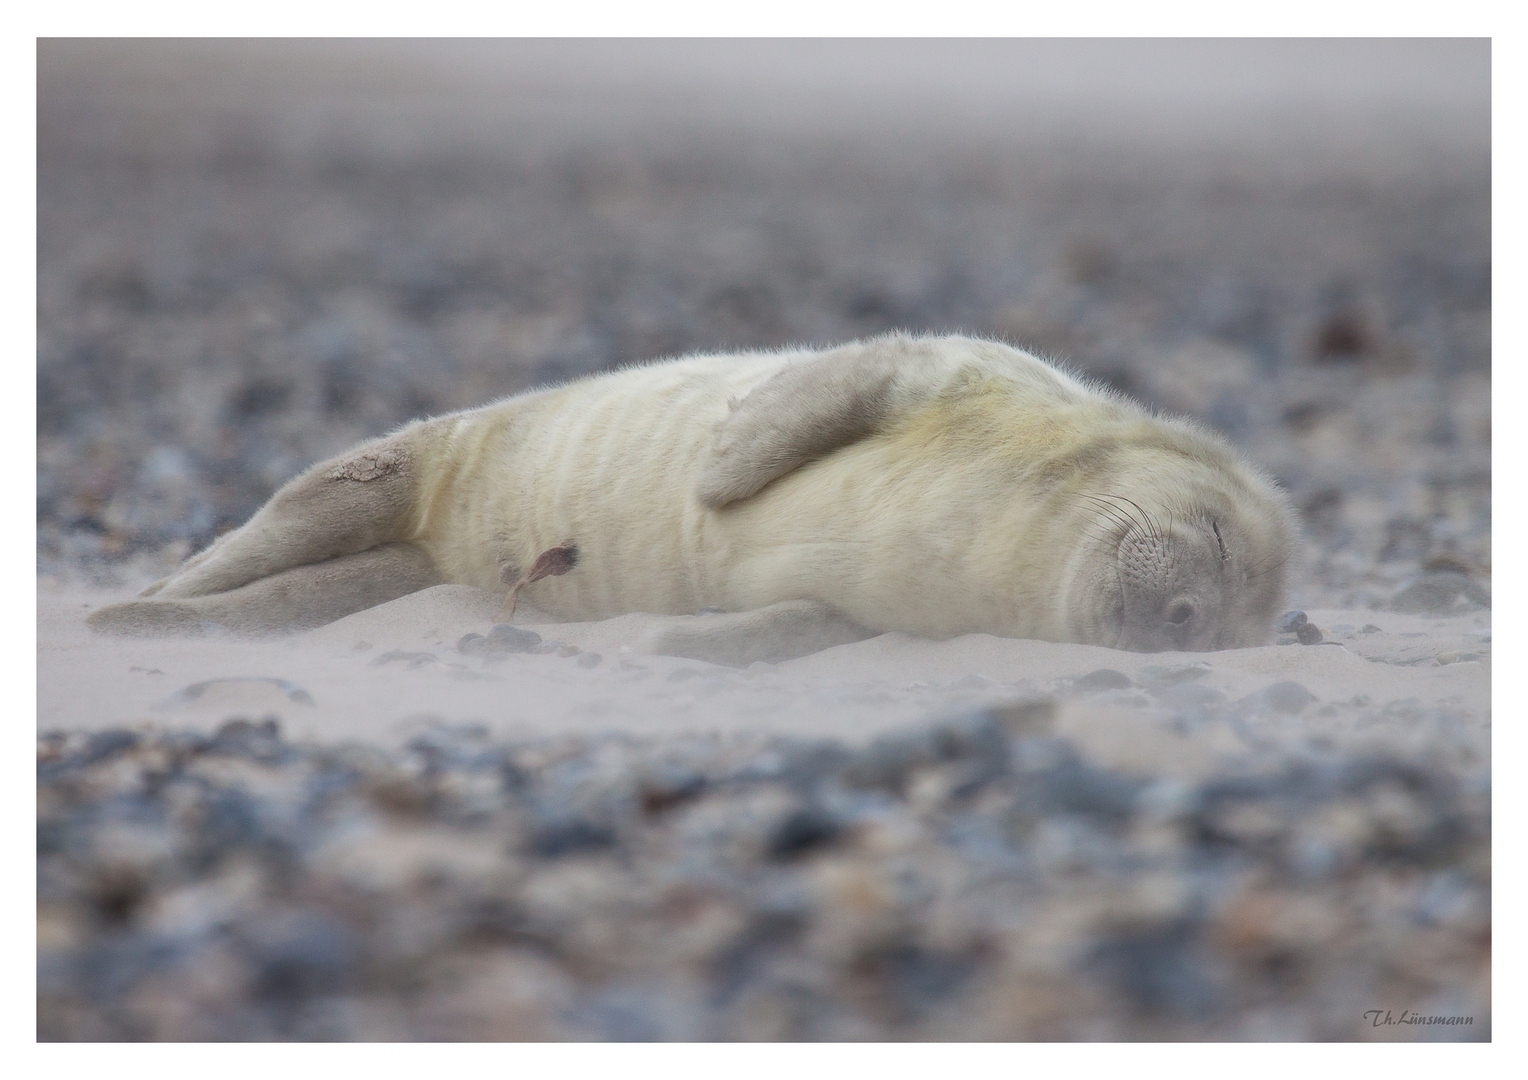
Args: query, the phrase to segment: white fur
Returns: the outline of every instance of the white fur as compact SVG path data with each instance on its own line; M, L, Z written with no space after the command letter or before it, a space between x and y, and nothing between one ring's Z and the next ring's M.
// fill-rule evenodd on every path
M632 611L690 613L707 608L739 611L802 598L826 602L866 627L941 637L973 630L1062 641L1080 637L1066 604L1067 565L1079 552L1076 520L1035 482L1030 466L1065 454L1106 427L1163 429L1164 435L1206 441L1206 472L1225 472L1238 466L1222 448L1182 425L1169 425L1018 350L993 342L953 337L920 342L928 360L881 430L789 472L749 499L715 510L697 498L697 486L713 459L719 429L750 392L784 369L817 359L815 352L701 356L620 371L427 423L433 477L416 537L448 580L499 589L503 562L527 567L540 551L573 538L582 556L575 572L534 583L524 594L534 605L569 619L595 619ZM1261 480L1250 473L1227 479L1255 489ZM1152 454L1133 450L1148 473ZM852 348L885 348L885 339Z
M1288 507L1270 483L1216 438L1188 424L1162 419L1004 344L970 338L891 335L830 350L700 356L627 369L415 424L313 468L287 485L252 519L138 600L91 617L97 628L136 633L203 620L266 630L310 624L440 581L504 590L552 547L577 546L577 564L568 572L529 583L522 595L537 607L567 619L597 619L626 613L744 612L800 600L832 608L831 635L842 635L841 615L864 629L941 637L970 632L1148 648L1252 644L1266 637L1292 536ZM1164 621L1175 603L1205 613L1189 635ZM350 600L355 580L368 583L367 600Z

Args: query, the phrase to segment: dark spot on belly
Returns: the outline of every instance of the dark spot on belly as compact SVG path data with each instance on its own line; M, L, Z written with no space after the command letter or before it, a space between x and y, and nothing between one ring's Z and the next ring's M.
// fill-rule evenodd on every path
M533 582L549 576L560 576L566 574L577 565L579 558L579 548L569 540L562 545L545 550L539 555L526 575L527 582Z
M508 597L495 618L508 619L513 614L519 592L527 585L550 576L562 576L574 568L579 561L579 550L573 540L567 540L560 545L543 551L534 561L530 569L513 582ZM512 566L501 567L501 580L508 580L513 571Z

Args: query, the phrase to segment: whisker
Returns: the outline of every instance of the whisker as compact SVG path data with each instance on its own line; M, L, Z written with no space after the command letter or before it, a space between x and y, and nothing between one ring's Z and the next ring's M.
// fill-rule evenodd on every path
M1122 499L1140 512L1147 522L1147 527L1154 539L1163 540L1164 538L1160 531L1159 525L1146 510L1133 500L1123 496L1110 496L1114 498Z
M1277 552L1270 552L1267 556L1247 568L1248 573L1259 571L1265 568L1269 562L1277 555ZM1287 561L1290 556L1286 554L1283 560Z
M1082 493L1081 497L1086 498L1098 505L1105 508L1128 516L1130 520L1140 526L1141 522L1133 514L1129 514L1121 504L1124 500L1119 497L1103 493Z
M1098 520L1091 530L1091 534L1097 538L1118 547L1133 533L1133 529L1115 522L1110 522L1106 520Z
M1140 507L1129 500L1115 496L1124 502L1129 504L1132 509L1121 508L1138 526L1147 537L1154 540L1161 539L1153 523Z
M1096 541L1102 544L1107 544L1118 547L1119 538L1117 534L1113 532L1100 533L1084 529L1083 534L1085 538Z
M1086 542L1090 548L1100 554L1108 556L1112 558L1118 555L1118 546L1110 542L1097 540L1096 538L1089 538Z
M1123 507L1117 497L1098 494L1089 493L1082 496L1089 499L1097 505L1107 511L1121 516L1139 526L1144 525L1137 518Z
M1289 561L1289 556L1287 556L1271 566L1261 569L1254 573L1250 572L1246 574L1246 579L1251 580L1268 574L1284 566Z
M1122 515L1123 511L1113 504L1098 495L1090 495L1084 491L1079 497L1093 504L1094 513L1107 513L1112 516Z
M1121 508L1110 502L1100 497L1084 493L1083 497L1092 501L1100 511L1106 515L1125 530L1125 537L1145 527Z

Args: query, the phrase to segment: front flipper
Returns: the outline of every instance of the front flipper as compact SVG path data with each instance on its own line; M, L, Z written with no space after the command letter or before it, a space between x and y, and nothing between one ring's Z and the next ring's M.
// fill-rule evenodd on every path
M897 413L935 395L948 379L949 367L939 363L936 345L899 334L837 348L814 358L787 367L749 392L719 428L710 460L699 481L696 493L703 504L715 510L753 495L774 480L830 452L871 435Z
M831 607L813 600L788 601L744 612L672 617L645 632L638 645L646 653L682 657L741 668L756 661L779 662L875 636L875 632L856 624Z

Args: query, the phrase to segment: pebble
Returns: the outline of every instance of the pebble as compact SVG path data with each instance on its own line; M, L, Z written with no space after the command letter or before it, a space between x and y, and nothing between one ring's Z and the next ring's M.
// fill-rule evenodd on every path
M517 653L527 653L540 651L543 644L541 636L537 633L507 624L496 624L487 635L472 633L463 636L456 644L456 650L466 656L487 658ZM553 646L545 651L554 651L558 646Z
M406 669L413 670L442 664L440 658L431 652L399 650L389 650L377 656L370 662L370 666L385 666L391 664L402 664Z
M701 772L691 767L669 763L665 763L645 772L638 781L639 800L644 810L653 813L665 811L700 795L707 787L707 777Z
M1078 678L1073 685L1076 689L1089 692L1124 689L1135 685L1129 677L1114 669L1099 669Z
M643 1031L655 1038L721 1039L752 1033L784 970L812 971L813 1001L867 1038L1085 1036L1103 1022L1143 1038L1169 1024L1186 1037L1225 1034L1272 1000L1324 1031L1327 991L1383 1000L1408 992L1465 992L1480 984L1482 926L1489 926L1489 784L1442 760L1333 755L1245 771L1229 762L1193 783L1156 781L1094 765L1074 742L1051 733L1053 698L995 704L887 733L858 748L827 740L772 738L751 746L711 737L497 740L480 724L430 722L399 751L288 742L275 718L229 720L209 738L171 729L108 730L83 738L48 732L38 738L39 1037L180 1038L191 1015L202 1038L370 1038L366 1010L384 1010L392 1038L434 1038L440 1017L473 1015L450 974L489 948L534 947L566 1006L538 1029L550 1037L591 1037L587 1019L624 986L645 986ZM1297 892L1306 915L1353 931L1292 959L1299 979L1273 973L1256 958L1277 910L1237 899L1243 881ZM1005 995L1043 968L1049 995L1075 1003L1040 1029L1010 1013ZM1373 906L1357 883L1415 872L1432 875L1410 907ZM1242 702L1255 710L1294 715L1315 699L1300 685L1283 681ZM1189 678L1159 691L1217 703L1220 693ZM143 1007L167 985L194 1004L190 1012ZM90 778L124 768L142 779L105 787ZM325 1012L337 997L366 1005L356 1014ZM178 921L163 914L190 905L211 915Z
M236 692L247 689L254 690L270 685L289 701L304 705L314 705L314 699L307 690L291 680L274 677L223 677L190 684L171 695L161 703L161 707L174 707L199 701L214 691L229 690Z
M804 807L791 812L771 831L765 846L769 857L776 860L796 859L809 852L819 849L835 840L841 833L841 825L831 814L818 807Z
M210 752L242 757L265 761L279 761L291 749L281 741L279 718L269 715L254 721L243 718L233 718L226 721L216 730L208 748Z
M1287 612L1280 618L1277 629L1281 633L1296 633L1299 627L1307 624L1307 617L1304 611L1297 610Z

